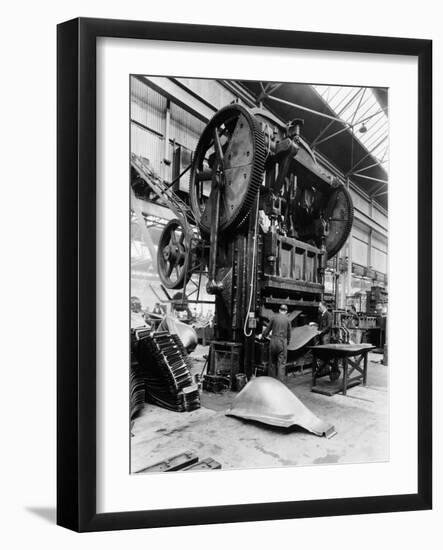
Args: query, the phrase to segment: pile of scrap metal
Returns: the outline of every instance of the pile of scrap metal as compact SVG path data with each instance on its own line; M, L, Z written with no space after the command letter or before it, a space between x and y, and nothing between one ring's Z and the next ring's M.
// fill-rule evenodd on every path
M178 335L164 331L151 333L146 333L132 344L132 351L140 367L140 371L145 383L147 401L154 404L178 412L188 412L200 408L200 397L198 386L193 383L190 370L192 365L190 358Z
M153 473L164 472L208 470L221 469L222 467L220 463L212 458L199 459L196 453L190 451L186 451L160 461L135 472L136 473Z

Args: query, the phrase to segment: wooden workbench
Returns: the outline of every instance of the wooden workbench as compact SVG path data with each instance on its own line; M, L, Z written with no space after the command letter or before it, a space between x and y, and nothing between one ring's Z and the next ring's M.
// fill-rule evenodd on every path
M368 352L375 347L370 344L323 344L325 345L309 346L313 353L312 382L311 391L331 396L340 392L346 395L348 389L359 384L367 385ZM318 379L326 376L330 376L331 372L339 372L340 365L342 368L342 378L328 383L321 384L317 384Z

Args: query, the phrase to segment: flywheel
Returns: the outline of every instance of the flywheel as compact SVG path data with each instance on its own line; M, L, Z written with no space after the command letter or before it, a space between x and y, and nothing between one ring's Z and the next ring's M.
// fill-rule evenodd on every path
M349 235L352 228L353 218L353 205L351 196L347 188L342 185L334 189L329 199L326 209L326 220L329 225L329 231L325 243L328 259L334 256L344 245Z
M220 208L219 231L234 231L242 225L253 205L263 178L265 161L264 135L256 118L246 107L236 104L225 107L218 111L204 129L196 148L190 175L190 195L191 207L197 222L202 231L210 234L214 213L214 206L211 197L217 180L220 184Z
M172 219L167 223L162 232L159 241L157 253L157 260L158 272L160 279L166 288L171 289L177 289L182 288L187 282L189 278L190 270L186 267L191 265L191 258L186 257L191 254L191 236L187 235L181 223L178 219Z

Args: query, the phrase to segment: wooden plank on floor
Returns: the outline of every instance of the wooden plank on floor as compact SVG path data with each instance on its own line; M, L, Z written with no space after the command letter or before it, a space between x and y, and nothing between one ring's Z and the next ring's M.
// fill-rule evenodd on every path
M179 454L168 458L156 463L136 471L135 473L144 473L165 472L169 472L181 470L191 466L198 462L198 456L194 453L190 451L186 451Z

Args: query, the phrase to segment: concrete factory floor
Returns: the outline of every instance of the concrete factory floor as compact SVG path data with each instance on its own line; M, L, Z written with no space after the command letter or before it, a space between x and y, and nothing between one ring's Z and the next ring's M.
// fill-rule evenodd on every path
M226 412L237 393L229 392L218 394L203 392L201 398L202 408L190 413L175 413L147 403L132 427L131 450L131 471L135 472L157 462L185 451L193 451L202 459L210 457L221 463L223 469L257 468L302 465L370 462L389 460L388 434L388 367L380 363L382 356L370 353L369 358L367 387L358 386L348 390L348 395L326 396L310 392L311 373L291 375L287 378L287 385L302 402L318 417L334 425L338 434L331 438L319 437L298 428L282 429L226 416ZM208 351L200 345L192 355L195 360L195 372L200 372L203 365L202 355Z

